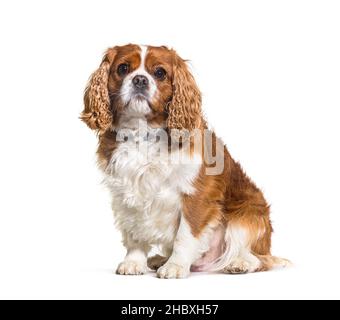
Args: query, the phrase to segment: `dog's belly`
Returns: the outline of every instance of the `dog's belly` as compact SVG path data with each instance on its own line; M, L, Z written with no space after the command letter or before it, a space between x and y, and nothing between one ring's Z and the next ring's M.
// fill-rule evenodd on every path
M133 143L123 142L113 153L110 164L106 172L105 181L112 193L112 207L118 228L136 241L171 246L175 238L178 227L181 210L181 198L184 193L194 193L193 182L198 174L201 164L199 160L195 159L190 160L186 159L184 163L169 162L167 157L154 155L158 149L147 142L141 142L147 144L144 149L142 145L138 150Z

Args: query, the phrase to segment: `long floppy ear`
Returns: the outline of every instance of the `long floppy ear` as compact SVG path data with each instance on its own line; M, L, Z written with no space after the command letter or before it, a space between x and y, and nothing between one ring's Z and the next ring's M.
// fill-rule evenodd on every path
M114 48L107 51L99 67L91 76L84 94L84 109L80 116L81 120L87 124L89 128L103 132L111 127L113 119L113 115L111 110L108 89L108 80L110 68L116 52L115 48Z
M201 94L194 79L187 66L184 60L177 55L175 51L173 51L173 78L172 82L173 88L173 94L172 99L168 107L168 112L167 127L170 129L178 129L180 130L185 129L190 131L194 129L199 128L202 124L201 101Z

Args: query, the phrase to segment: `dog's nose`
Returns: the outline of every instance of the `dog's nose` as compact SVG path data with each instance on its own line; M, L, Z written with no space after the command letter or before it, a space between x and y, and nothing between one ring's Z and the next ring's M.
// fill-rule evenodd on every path
M139 89L145 89L148 85L149 82L146 76L140 75L136 75L133 79L132 81L135 87Z

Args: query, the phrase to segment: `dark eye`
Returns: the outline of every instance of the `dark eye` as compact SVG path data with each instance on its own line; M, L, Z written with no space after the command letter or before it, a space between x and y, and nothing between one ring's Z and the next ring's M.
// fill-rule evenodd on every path
M117 69L117 73L121 76L122 76L126 75L129 71L129 65L124 63L125 64L120 64Z
M164 68L159 67L157 68L156 69L154 73L154 76L159 80L164 80L166 76L166 70L165 72Z

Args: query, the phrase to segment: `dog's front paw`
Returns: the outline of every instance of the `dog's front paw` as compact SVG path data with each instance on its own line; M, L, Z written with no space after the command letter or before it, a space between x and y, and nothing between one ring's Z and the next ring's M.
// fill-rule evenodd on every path
M141 275L146 273L147 272L147 268L146 264L141 262L135 261L122 261L124 262L120 263L116 271L117 274L124 275Z
M166 279L185 278L189 276L190 272L190 268L185 267L171 262L167 262L164 266L160 267L157 271L157 275L159 278Z

